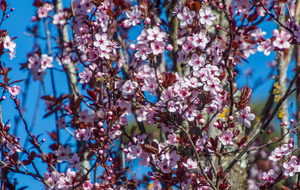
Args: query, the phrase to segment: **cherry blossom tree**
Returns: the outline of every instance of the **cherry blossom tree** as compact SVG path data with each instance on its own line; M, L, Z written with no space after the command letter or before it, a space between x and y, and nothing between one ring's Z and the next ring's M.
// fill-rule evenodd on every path
M12 63L18 47L17 39L4 29L0 30L0 84L2 94L0 101L12 101L26 132L22 137L15 137L11 120L3 120L0 111L1 162L1 189L20 189L10 174L31 176L47 189L101 189L105 190L118 189L211 189L215 190L236 189L300 189L299 122L300 100L299 21L300 1L254 0L166 0L162 1L142 0L137 1L123 0L75 0L63 7L61 0L46 1L35 0L33 4L35 8L29 29L30 35L35 39L44 39L47 45L46 51L35 41L20 70L28 73L28 79L11 80L11 69L1 59L7 53ZM273 84L262 111L256 110L254 105L250 102L254 86L237 86L237 77L240 73L237 64L251 63L248 58L261 51L265 56L276 55L276 59L271 65ZM45 128L52 141L49 147L44 146L45 135L33 134L25 116L22 102L27 96L25 92L31 80L39 84L51 83L52 94L45 94L40 98L45 104L44 118L52 117L55 121L55 132ZM2 17L0 24L10 21L9 13L15 11L5 0L1 0ZM296 93L297 111L289 113L287 99ZM274 22L279 27L273 29L272 34L267 34L260 26L267 22ZM54 70L65 74L68 84L55 81ZM134 169L134 163L150 171L144 174ZM58 87L67 86L69 93L57 93ZM287 69L293 67L294 74L287 81ZM20 138L26 138L32 149L21 143ZM62 131L66 131L70 137L61 136ZM294 57L297 66L290 66ZM2 111L13 108L1 106ZM39 31L44 31L46 37L40 35ZM298 138L295 144L292 134ZM25 88L20 87L24 80ZM258 81L258 86L265 81ZM278 125L275 116L279 119Z

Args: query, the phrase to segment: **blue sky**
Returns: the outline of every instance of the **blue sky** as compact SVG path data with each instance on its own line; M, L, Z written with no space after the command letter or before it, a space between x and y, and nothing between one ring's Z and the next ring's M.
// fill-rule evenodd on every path
M20 71L20 63L25 63L27 60L27 53L31 52L33 45L33 38L25 34L27 26L32 26L30 19L35 14L36 8L31 5L33 1L15 0L6 0L10 7L15 7L15 11L10 13L10 18L4 21L1 28L7 30L10 37L18 37L15 41L17 45L16 50L16 57L12 60L9 59L8 55L3 55L2 60L6 66L14 69L8 74L13 80L26 79L29 71ZM50 131L54 130L55 126L54 117L43 118L45 106L42 100L38 106L38 111L33 130L33 134L42 134L41 138L45 138L46 142L42 146L46 151L52 142L45 130ZM244 71L250 68L253 68L253 78L266 77L270 69L266 66L268 61L272 61L275 57L275 53L273 53L268 57L263 55L263 53L258 52L257 54L253 55L248 59L249 63L245 63L241 66L237 66L239 70ZM36 103L39 96L40 83L31 80L27 96L24 115L30 127L31 123L32 125ZM6 94L7 100L3 101L2 105L3 121L6 122L9 120L13 130L15 126L14 118L17 114L12 101L9 97L9 94ZM57 71L54 71L57 94L69 93L65 74ZM266 99L269 94L268 93L273 81L269 81L257 89L253 94L252 100L254 101ZM13 177L17 178L20 185L18 185L19 188L24 185L31 184L30 187L43 187L31 177L22 175L16 175ZM45 92L42 90L40 95L48 94L52 94L49 71L47 71L47 75L44 80ZM272 22L267 22L261 26L263 30L267 32L267 37L272 36L272 30L277 26ZM21 136L21 144L23 145L26 139L21 135L25 133L24 126L20 120L18 127L17 136ZM237 77L239 87L247 84L247 79L243 74ZM46 45L44 41L40 40L38 42L42 50L42 53L46 53ZM40 26L41 30L40 31L41 36L45 36L44 31L44 27L41 21ZM289 69L289 76L293 75L291 71L296 63L292 62ZM23 93L25 89L24 82L19 84ZM61 134L67 137L68 133L62 131ZM39 167L45 168L44 164L38 164ZM63 1L66 6L69 2L69 0L67 1ZM54 67L59 68L57 62ZM21 98L20 94L17 98Z

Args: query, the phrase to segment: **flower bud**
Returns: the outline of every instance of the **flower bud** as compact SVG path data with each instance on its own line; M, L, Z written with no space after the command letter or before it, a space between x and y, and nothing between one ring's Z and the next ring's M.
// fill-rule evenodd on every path
M202 117L199 121L199 122L202 126L205 122L205 119L203 118Z
M148 16L144 21L145 24L151 24L151 20Z
M167 52L168 51L172 51L173 50L173 46L170 44L169 43L166 47Z
M150 180L155 180L157 178L154 176L149 177L152 179Z
M231 122L234 118L233 116L229 116L228 118Z
M32 22L36 22L37 20L36 16L32 16L31 19Z
M109 176L108 175L107 180L111 180L111 176Z
M102 154L104 153L103 150L99 150L99 154L103 155Z
M215 127L219 127L219 123L218 122L214 122L213 125Z
M156 26L159 27L160 25L160 23L156 23Z
M290 122L293 123L294 123L294 119L290 119Z
M129 150L125 148L124 150L123 148L123 152L127 154L128 152L129 154Z
M135 51L136 49L136 44L130 44L129 47L131 50Z

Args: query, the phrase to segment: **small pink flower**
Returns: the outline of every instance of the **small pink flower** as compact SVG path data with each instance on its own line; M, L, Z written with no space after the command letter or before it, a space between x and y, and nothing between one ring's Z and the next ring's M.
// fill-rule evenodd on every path
M267 56L270 55L271 51L273 51L275 49L270 40L271 39L266 39L266 41L262 41L258 47L257 48L258 51L261 52L265 52L263 53Z
M180 23L180 27L183 28L189 25L193 22L193 18L195 17L195 12L193 11L189 11L191 10L187 7L184 7L182 11L183 12L181 12L177 14L177 18L181 21Z
M57 162L61 163L63 160L64 160L68 161L70 158L70 154L72 153L70 148L65 148L65 147L60 145L57 151L55 151L55 153L57 157Z
M67 21L66 19L68 15L68 13L66 12L61 11L59 12L53 16L53 24L56 25L65 25Z
M126 20L125 20L128 26L135 26L139 23L139 19L141 15L141 11L139 10L137 5L135 6L134 7L132 11L127 11L126 14L126 16L130 19Z
M239 110L240 117L239 115L238 121L240 124L244 123L246 127L250 127L251 125L251 121L255 119L255 115L254 114L250 112L250 108L251 107L247 106L242 110Z
M265 182L274 183L276 178L278 177L278 176L273 169L271 169L267 172L269 173L265 172L263 172L262 180Z
M153 52L154 55L157 55L164 52L165 48L165 43L163 42L155 41L151 43L151 48Z
M168 160L165 159L164 161L158 163L157 165L161 170L163 173L171 173L171 171L172 171Z
M91 190L93 188L93 184L88 180L86 180L83 184L83 189L86 190Z
M207 7L204 11L204 9L200 9L199 12L200 18L200 22L203 26L203 24L212 25L213 23L212 21L216 19L216 15L211 12L211 7Z
M57 127L59 129L61 129L66 127L66 125L65 118L61 117L56 121Z
M283 173L284 176L290 176L290 177L294 176L296 172L300 172L300 166L298 165L298 161L296 156L292 156L289 162L284 162L283 165L284 170Z
M17 96L20 92L20 87L16 85L12 86L14 87L8 87L8 89L12 96Z
M168 140L165 142L168 143L170 145L172 145L176 143L177 143L177 137L175 133L170 134L168 136Z
M131 82L130 80L128 80L123 84L125 85L121 86L120 90L122 91L122 95L127 97L128 95L132 95L134 93L135 87L136 89L138 85L137 82L133 81L135 82Z
M80 157L76 154L78 153L74 153L73 157L67 162L71 163L67 166L70 168L73 168L73 166L76 170L80 170L81 166L80 165Z
M220 135L218 137L221 142L224 146L227 145L228 145L232 146L233 144L232 139L233 135L232 132L222 131L224 132Z
M89 82L91 77L92 77L93 72L88 69L90 68L85 67L83 72L79 73L79 77L82 79L80 79L80 83L81 83L85 84Z
M184 167L185 166L187 169L197 169L198 167L198 165L196 161L194 161L190 158L185 162L187 163L182 163Z
M273 29L273 34L276 38L275 39L273 42L273 44L274 46L279 48L280 49L286 49L290 48L290 44L288 40L291 38L291 34L290 34L283 29L279 34L279 32L276 28L274 31Z
M50 68L54 67L53 66L52 61L53 63L53 59L52 57L47 55L48 54L43 54L41 57L41 62L40 60L41 66L41 68L45 70L45 69Z
M165 37L166 37L166 33L165 32L161 32L159 28L160 27L154 26L154 28L152 29L148 29L148 33L149 35L147 37L148 40L153 41L155 40L156 41L162 42Z

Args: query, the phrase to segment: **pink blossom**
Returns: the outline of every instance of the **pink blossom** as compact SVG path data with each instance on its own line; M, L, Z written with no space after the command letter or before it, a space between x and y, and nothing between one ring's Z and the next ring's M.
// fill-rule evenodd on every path
M198 167L198 165L196 161L194 161L190 158L189 157L185 164L184 162L182 163L183 165L184 166L188 169L197 169Z
M193 11L189 11L191 10L187 7L184 7L182 11L183 12L181 12L177 14L177 18L181 21L180 23L180 27L183 28L189 25L193 22L193 18L195 17L195 12Z
M227 145L228 145L232 146L233 144L232 139L233 135L232 132L222 131L224 132L220 135L218 137L221 142L224 146Z
M113 140L116 139L116 137L122 135L122 131L120 130L115 130L109 133L110 140L111 139Z
M109 42L107 38L108 37L106 33L102 34L102 35L98 33L95 34L95 39L96 39L93 43L95 47L100 47L101 50L106 50L106 49L109 44Z
M189 52L193 50L193 46L191 42L190 41L186 41L182 46L182 48L185 52Z
M217 19L216 18L216 15L212 13L211 8L212 7L208 7L204 10L205 9L200 9L199 12L200 18L200 22L203 26L203 24L211 25L213 24L213 20Z
M206 58L206 55L204 54L202 54L199 56L195 53L192 54L192 59L188 61L188 64L193 67L193 70L196 71L200 70L200 68L204 66Z
M180 0L178 2L174 7L174 11L172 13L173 16L175 16L181 12L183 8L183 2Z
M43 82L43 76L46 75L46 71L42 69L31 69L30 72L33 76L33 81L37 81L38 80L42 82Z
M59 129L61 129L66 127L65 117L64 119L64 117L60 117L56 122L58 130Z
M15 85L12 87L8 87L8 89L11 95L13 96L17 96L20 92L20 86Z
M83 189L86 190L91 190L93 188L93 184L89 181L91 180L86 180L83 184Z
M251 121L255 119L255 115L254 114L250 112L250 108L251 107L247 106L242 110L239 110L240 117L239 115L238 121L240 124L244 123L246 127L250 127L251 125Z
M128 125L128 121L127 117L120 117L120 120L119 121L121 125L126 126Z
M177 61L178 63L184 61L186 61L187 57L187 55L185 51L181 50L182 51L178 51L178 57Z
M177 163L180 159L181 158L180 155L178 155L176 151L172 151L171 153L167 153L166 156L166 158L170 161L170 165L172 168L176 168L178 167Z
M46 18L48 15L48 10L43 7L39 7L38 11L37 12L39 18Z
M10 40L12 39L8 36L5 36L3 40L3 46L5 49L9 49L11 53L12 52L15 52L16 44L16 43Z
M194 47L198 47L203 50L204 49L205 49L207 43L209 43L210 39L207 35L206 37L206 31L200 31L199 33L194 35L193 38L192 44Z
M206 91L210 91L211 95L213 95L214 96L223 91L223 87L220 83L220 80L218 78L214 78L210 80L205 81L207 82L206 83L203 88Z
M48 54L43 54L41 57L41 62L40 60L41 66L42 69L52 68L53 66L52 61L53 63L53 57L46 55Z
M80 170L81 167L80 162L80 157L76 154L78 153L74 153L73 157L68 161L69 163L68 167L70 168L74 168L73 167L77 170Z
M127 153L127 158L131 159L131 160L133 159L140 158L142 153L142 149L140 145L130 145L128 149L129 153Z
M79 118L80 122L90 122L92 120L92 116L88 114L88 110L86 109L82 111L80 111L78 115L79 115Z
M68 13L66 12L61 11L59 12L53 16L53 24L56 25L65 25L67 21L66 19L68 15Z
M147 55L152 53L154 51L150 48L149 48L148 44L137 44L137 50L139 50L135 53L135 57L138 58L140 58L144 60L148 59L147 58ZM156 51L156 53L161 51L160 49ZM159 45L158 47L160 47Z
M57 162L61 163L63 160L69 161L68 160L70 159L71 149L69 148L65 148L65 147L60 145L58 149L58 150L55 151L56 157L57 155Z
M98 12L95 15L95 16L97 19L97 20L101 27L103 32L106 32L107 31L110 18L109 15L108 15L106 10L102 10Z
M284 170L283 173L284 176L290 176L290 177L294 176L296 172L300 172L300 166L298 164L298 160L296 156L293 156L291 157L289 162L284 162L283 165Z
M137 38L138 42L138 44L144 44L148 42L149 41L148 38L149 34L148 30L144 29L143 29L141 33Z
M184 105L183 110L186 110L184 114L183 115L184 118L187 118L188 121L194 121L196 117L200 114L200 113L199 109L198 111L196 105L192 105L190 109L188 106L189 105Z
M272 161L277 161L279 160L284 156L291 154L292 151L291 150L288 146L288 144L284 144L280 147L278 147L274 149L271 153L271 155L267 158Z
M139 19L141 15L141 11L137 9L139 8L138 7L137 5L135 6L134 7L132 11L127 11L126 14L126 16L130 19L126 20L128 26L135 26L139 23Z
M157 163L157 165L161 170L161 172L166 173L171 173L171 171L172 171L169 163L168 160L164 159L166 160L164 160L161 162Z
M159 28L160 27L154 26L154 28L152 29L148 29L148 33L149 35L147 37L148 40L153 41L155 40L156 41L162 42L166 36L166 33L165 32L161 32Z
M157 55L163 53L165 49L165 43L163 42L155 41L151 43L151 48L154 55Z
M7 140L6 146L9 151L7 154L10 155L12 155L16 152L21 152L22 150L18 147L22 147L21 146L20 142L17 141L16 145L13 144L8 141Z
M85 84L89 82L91 77L92 77L93 72L88 69L90 68L85 67L83 72L79 73L79 77L82 79L80 79L80 83L81 83Z
M237 10L241 12L241 13L248 14L250 9L251 9L252 5L250 2L251 1L245 0L240 0L242 1L238 1L236 2Z
M149 162L150 162L150 158L148 153L144 152L142 152L141 155L141 162L140 160L139 165L144 166L148 166Z
M263 172L262 177L262 179L264 182L273 183L275 182L275 180L278 176L273 169L271 169L267 172Z
M29 57L28 62L29 60L28 67L29 69L33 69L38 70L40 68L41 62L40 62L38 54L34 54L34 55Z
M144 79L144 84L141 89L143 91L148 91L149 89L150 94L155 95L156 95L156 90L158 87L158 85L156 81L156 78L152 78L148 77Z
M122 95L126 97L129 95L132 95L134 92L135 88L139 87L138 86L137 82L133 81L135 82L131 82L130 80L128 80L122 85L124 86L121 86L120 90L122 91Z
M255 29L253 33L251 33L251 37L253 37L257 40L259 40L263 39L263 36L266 35L266 32L261 30L261 28L257 28L256 31Z
M92 134L91 133L91 128L87 127L86 129L82 128L83 129L76 129L75 132L75 139L78 140L82 140L86 141L90 139Z
M270 55L271 51L273 51L275 49L270 40L271 39L266 39L266 40L261 42L259 46L258 45L257 50L260 52L265 52L263 53L267 56Z
M288 40L291 38L291 35L283 29L282 29L280 33L279 32L276 28L275 30L272 31L274 32L272 32L275 37L275 40L273 42L274 47L278 47L280 49L286 49L290 48L290 44Z
M168 143L170 145L172 145L176 143L177 143L177 137L175 133L170 134L168 136L168 140L165 142Z

